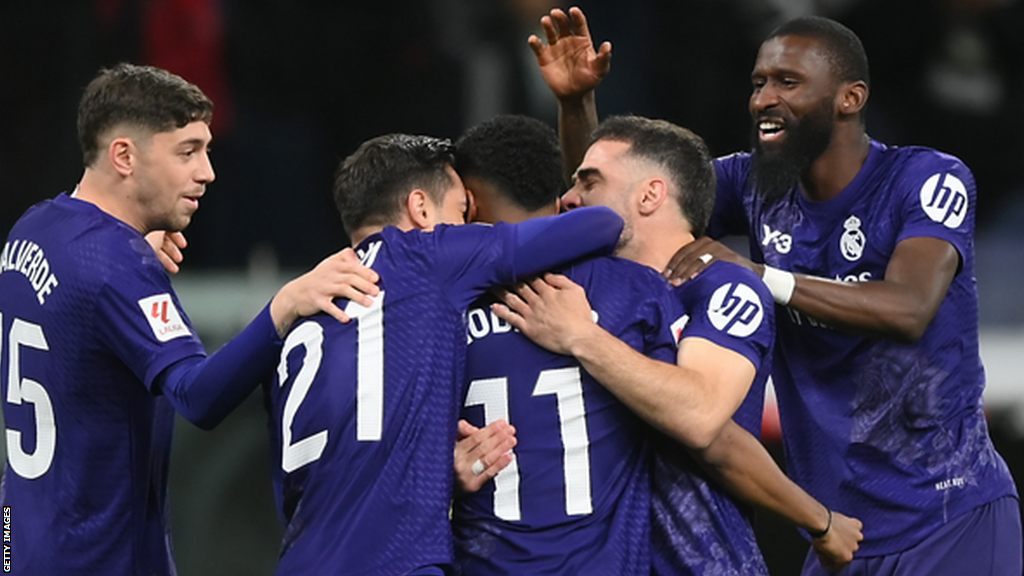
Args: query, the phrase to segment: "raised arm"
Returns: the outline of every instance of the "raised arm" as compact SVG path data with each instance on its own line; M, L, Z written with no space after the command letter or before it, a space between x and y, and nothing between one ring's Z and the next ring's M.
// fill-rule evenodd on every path
M507 293L503 299L507 306L495 306L495 312L536 343L554 352L575 356L590 374L639 416L687 447L701 450L715 439L746 396L756 371L752 363L742 355L701 338L685 338L680 344L676 365L651 359L638 352L594 323L583 289L564 276L549 274L519 287L515 293Z
M582 160L589 143L589 135L598 123L594 90L610 69L611 43L605 42L596 50L583 12L578 7L572 7L567 14L560 9L554 9L540 20L548 43L544 43L535 35L530 36L528 43L535 55L542 75L559 102L559 132L569 180Z
M937 312L960 265L960 253L947 241L931 237L911 237L897 244L882 280L859 282L841 282L826 278L769 270L767 279L764 265L754 263L719 243L708 238L702 238L680 249L672 259L665 272L666 277L677 283L691 279L716 258L736 262L749 268L765 278L777 301L835 328L853 333L903 342L912 342L919 339Z
M734 495L762 509L766 510L807 531L821 563L828 570L836 572L851 561L862 539L862 524L859 520L829 509L806 492L786 476L759 440L730 419L719 435L705 449L692 451L697 459L713 478Z

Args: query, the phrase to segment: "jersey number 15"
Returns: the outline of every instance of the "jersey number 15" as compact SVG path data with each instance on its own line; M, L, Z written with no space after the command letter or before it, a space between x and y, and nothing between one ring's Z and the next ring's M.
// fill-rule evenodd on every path
M26 402L34 405L36 447L32 453L26 453L22 445L22 431L6 428L6 446L10 465L14 472L26 479L38 478L48 471L54 459L56 443L56 425L52 401L44 387L39 382L21 376L21 348L26 347L44 351L50 350L41 326L16 318L14 318L7 341L8 365L6 402L15 405L21 405ZM0 352L4 351L4 337L0 331ZM3 326L3 316L0 312L0 326Z

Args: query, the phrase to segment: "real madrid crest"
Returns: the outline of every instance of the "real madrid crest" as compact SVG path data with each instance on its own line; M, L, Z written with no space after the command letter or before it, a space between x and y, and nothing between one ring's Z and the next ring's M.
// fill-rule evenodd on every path
M843 225L845 230L840 237L840 251L845 258L850 261L855 261L861 258L866 244L866 237L860 228L861 222L858 217L852 215L847 218Z

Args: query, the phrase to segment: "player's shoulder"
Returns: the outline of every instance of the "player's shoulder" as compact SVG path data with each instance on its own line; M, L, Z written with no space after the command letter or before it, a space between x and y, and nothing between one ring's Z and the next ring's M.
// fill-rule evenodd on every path
M62 195L39 203L27 211L11 231L9 240L22 240L36 244L54 272L59 274L62 284L79 277L87 283L115 282L142 268L147 274L158 273L163 274L163 267L152 247L136 229L91 204Z
M388 251L396 255L403 253L415 254L421 257L431 254L441 253L448 254L477 250L482 246L493 245L496 239L512 233L511 225L503 223L492 224L480 223L469 223L465 224L439 224L429 231L417 229L403 231L394 226L389 226L364 240L361 244L381 243L386 246Z
M685 301L703 300L711 297L723 290L728 291L739 289L747 292L767 307L773 302L771 295L761 278L747 267L731 262L720 260L715 260L692 280L685 282L675 289L678 295Z
M649 266L615 256L604 256L580 261L567 268L564 272L570 279L586 288L594 288L609 287L619 290L631 289L638 291L668 290L670 285L662 275Z
M958 156L929 147L917 145L903 146L890 146L875 142L871 143L877 149L882 160L881 165L886 167L892 178L907 181L926 181L939 175L951 174L960 179L969 180L973 183L973 176L968 166Z
M738 178L745 179L750 170L752 159L751 153L747 152L736 152L729 154L717 157L713 159L713 164L715 168L718 179L728 178Z
M714 335L711 339L719 343L715 338L728 336L745 340L751 337L763 344L769 342L774 335L775 315L774 301L760 277L745 267L730 262L714 261L693 279L682 284L674 290L679 302L685 312L687 320L699 319L695 322L689 322L686 326L697 326L695 334Z
M713 159L714 164L722 166L731 166L744 165L750 162L752 157L750 152L737 151L726 155L719 156Z

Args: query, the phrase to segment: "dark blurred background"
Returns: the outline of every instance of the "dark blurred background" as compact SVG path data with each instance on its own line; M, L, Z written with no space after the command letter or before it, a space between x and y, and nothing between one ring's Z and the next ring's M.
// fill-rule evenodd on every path
M29 205L73 188L83 172L75 132L76 107L83 88L101 67L124 61L162 66L199 85L216 102L213 160L217 176L188 232L186 269L175 282L211 350L246 322L284 280L346 244L330 195L331 179L336 164L368 137L399 131L455 138L466 128L499 112L527 113L555 125L557 108L536 69L525 38L539 31L538 18L557 4L549 0L398 0L386 1L266 0L43 0L34 2L3 2L0 8L0 109L6 112L0 139L0 237ZM600 114L633 113L671 120L703 135L715 155L747 148L749 74L760 40L774 25L794 16L815 13L840 19L862 37L871 62L872 91L868 113L869 134L890 144L923 144L960 156L974 171L978 184L978 274L983 326L993 353L985 357L996 392L990 409L993 436L1019 479L1024 472L1021 414L1024 394L1012 355L1024 342L1024 308L1018 287L1024 282L1024 260L1018 248L1024 234L1024 4L1012 0L597 0L576 3L587 13L595 41L613 41L613 70L597 92ZM202 433L182 421L177 433L172 474L176 551L181 575L270 574L274 568L280 529L273 509L262 407L255 396L213 433ZM774 576L797 573L806 546L793 531L769 518L758 518L758 529ZM781 457L776 440L767 444Z

